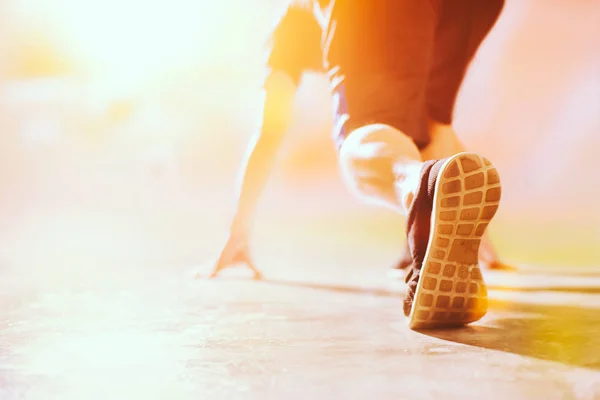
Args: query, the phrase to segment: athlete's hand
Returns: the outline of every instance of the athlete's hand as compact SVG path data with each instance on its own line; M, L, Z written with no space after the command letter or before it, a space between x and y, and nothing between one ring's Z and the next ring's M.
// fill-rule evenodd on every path
M255 265L250 254L247 235L230 234L216 261L215 262L212 267L212 271L209 278L216 278L222 270L237 266L245 266L251 269L254 279L260 279L262 275Z

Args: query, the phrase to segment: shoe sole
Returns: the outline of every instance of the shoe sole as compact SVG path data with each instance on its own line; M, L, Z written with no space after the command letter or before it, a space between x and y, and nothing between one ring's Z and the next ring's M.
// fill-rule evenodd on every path
M481 238L499 206L501 191L499 174L489 160L473 153L460 153L448 159L441 168L436 183L434 194L429 241L409 318L409 327L413 329L426 329L462 326L479 320L486 314L488 306L487 290L478 262L478 256Z

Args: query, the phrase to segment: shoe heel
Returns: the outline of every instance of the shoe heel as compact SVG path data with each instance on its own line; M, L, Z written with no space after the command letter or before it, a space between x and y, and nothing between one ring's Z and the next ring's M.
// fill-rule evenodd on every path
M461 153L448 159L439 172L435 190L429 242L409 319L409 326L413 329L440 328L465 325L480 319L487 313L488 299L487 289L479 265L479 249L482 237L489 223L498 210L501 193L500 179L497 171L490 161L474 153Z

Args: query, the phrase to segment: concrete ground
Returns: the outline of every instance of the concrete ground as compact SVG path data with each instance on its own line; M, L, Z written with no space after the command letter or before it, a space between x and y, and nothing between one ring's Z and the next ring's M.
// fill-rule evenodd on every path
M401 309L402 282L389 280L386 268L397 256L396 238L368 241L369 229L355 212L346 211L346 227L323 225L319 216L303 215L304 226L291 217L277 219L277 223L262 222L255 237L256 260L265 273L265 281L248 281L249 273L243 269L227 271L219 280L192 279L193 272L208 270L191 264L205 259L216 250L221 239L210 227L225 225L222 218L218 224L206 213L168 227L162 218L144 221L58 208L32 216L29 229L21 217L22 233L12 232L0 276L0 400L106 399L327 399L331 398L358 399L600 399L600 275L594 267L576 270L525 267L521 273L487 273L492 303L485 319L464 329L415 333L407 328Z
M553 284L539 287L540 278L529 277L533 284L515 292L500 287L492 291L491 310L483 321L456 331L410 332L401 313L400 293L386 284L348 282L310 281L290 278L255 282L232 278L215 281L192 281L166 267L143 271L119 267L108 277L71 280L69 285L56 283L43 290L21 291L16 276L3 276L0 317L0 399L260 399L264 398L493 399L597 399L600 395L600 321L597 316L600 300L597 291L579 292L572 287L585 283L583 279L569 285Z

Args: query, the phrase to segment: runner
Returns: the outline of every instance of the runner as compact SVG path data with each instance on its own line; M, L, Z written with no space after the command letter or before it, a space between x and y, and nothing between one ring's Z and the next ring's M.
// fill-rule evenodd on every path
M304 1L290 6L273 35L273 46L268 63L270 73L265 83L266 94L262 128L250 144L239 189L237 209L231 225L230 235L216 263L212 276L216 276L220 270L236 263L246 263L261 277L249 254L248 240L257 201L264 188L282 139L289 125L294 97L304 71L326 69L330 77L335 113L333 136L339 155L339 166L347 186L363 200L390 208L407 216L407 242L410 250L404 311L412 328L463 325L480 319L487 311L487 294L478 264L480 245L487 226L497 210L500 198L500 181L496 170L488 160L476 153L465 153L451 125L455 100L469 63L501 12L504 0L456 0L450 3L439 0L381 0L370 2L356 0Z

